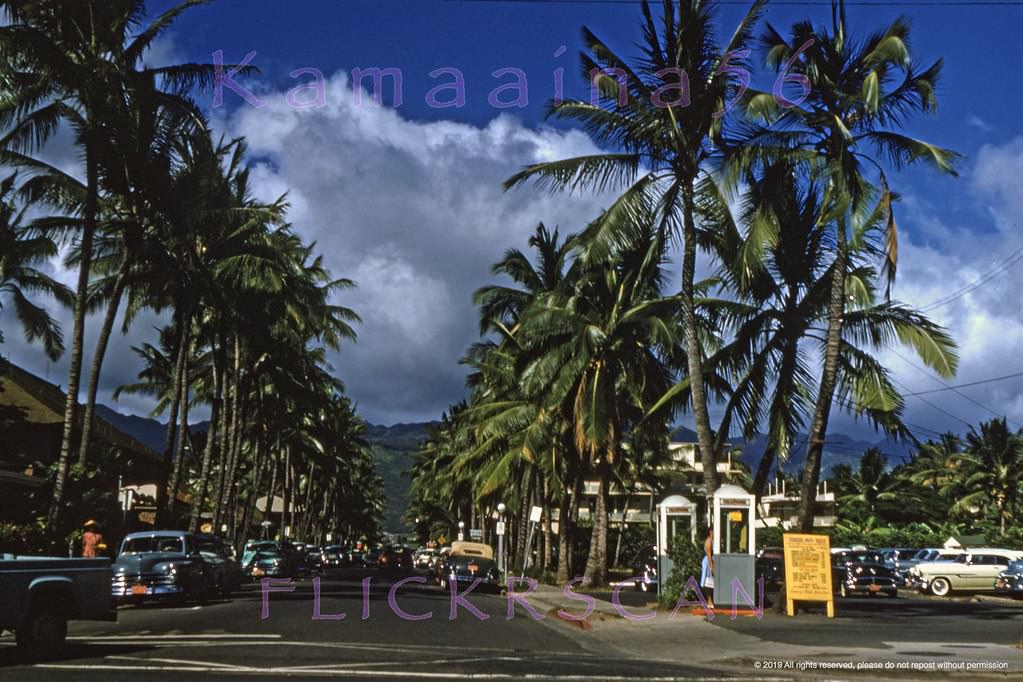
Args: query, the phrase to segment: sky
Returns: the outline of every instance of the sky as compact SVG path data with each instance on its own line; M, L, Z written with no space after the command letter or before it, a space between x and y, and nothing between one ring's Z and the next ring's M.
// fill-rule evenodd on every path
M525 2L478 0L389 0L285 3L268 0L219 0L187 12L145 57L153 65L186 61L239 63L247 58L261 73L237 80L251 101L227 87L218 106L211 91L196 95L219 135L247 137L257 195L269 201L287 192L294 229L317 245L335 276L353 278L359 288L339 294L337 302L355 309L363 318L357 343L346 345L329 359L362 413L373 424L431 420L466 395L460 357L479 334L471 292L496 280L489 269L511 247L523 249L538 221L567 233L578 231L609 202L610 196L551 195L528 185L505 193L500 183L527 163L597 152L600 148L580 130L545 118L547 104L561 85L566 96L588 96L578 63L583 24L625 55L637 54L640 6L632 2ZM883 356L904 392L940 391L906 398L906 421L923 438L1005 414L1013 427L1023 426L1023 377L948 391L943 388L1023 372L1023 309L1018 284L1023 267L1012 259L1023 254L1023 135L1017 119L1023 78L1018 67L1018 27L1023 25L1023 5L891 2L850 6L847 16L854 35L865 35L904 13L912 21L912 52L919 65L945 58L937 114L911 118L904 131L964 154L958 179L920 168L889 173L892 186L903 198L895 209L900 231L898 279L892 297L922 308L951 331L960 348L959 376L942 384L905 349ZM152 406L143 399L109 397L114 387L132 381L141 366L130 346L155 341L160 317L142 314L125 336L112 339L99 399L125 413L145 414ZM49 364L38 348L26 345L7 310L0 318L7 339L0 353L57 384L66 383L67 358ZM763 19L785 33L795 20L830 21L828 3L770 3ZM397 102L386 79L381 105L373 103L371 77L353 89L353 69L398 69L402 94ZM66 170L81 176L80 159L65 135L58 135L43 154ZM723 4L719 24L723 41L745 11L744 3ZM465 79L464 105L450 106L453 90L430 91L453 80L456 71ZM832 429L862 436L864 428L846 415L835 414ZM86 364L101 320L95 316L88 322ZM527 80L526 97L510 89L494 90L522 76ZM295 89L316 79L324 78L322 103L311 88ZM75 277L56 262L52 269L70 285ZM757 72L753 84L769 89L772 77ZM55 310L68 335L71 313ZM154 14L172 3L150 2ZM984 285L961 292L980 279Z

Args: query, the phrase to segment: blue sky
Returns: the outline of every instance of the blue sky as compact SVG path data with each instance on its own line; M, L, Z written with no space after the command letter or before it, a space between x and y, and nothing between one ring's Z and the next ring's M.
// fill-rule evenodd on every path
M639 4L399 0L282 3L269 0L219 0L188 12L149 55L150 62L209 61L221 49L227 62L239 61L251 50L262 73L242 82L268 104L256 110L228 90L224 106L214 111L210 92L199 97L219 131L250 139L257 192L269 199L289 189L295 228L318 243L336 275L355 278L360 288L341 297L364 317L359 343L332 359L365 416L377 423L433 419L464 394L458 358L477 333L470 292L491 280L487 270L509 246L522 247L537 221L576 231L605 205L608 197L552 197L529 188L502 195L499 182L527 163L597 150L582 132L544 119L545 106L554 93L554 69L563 68L566 95L586 95L578 63L583 24L628 56L639 39ZM893 173L893 187L904 196L896 210L901 232L900 277L894 297L920 306L931 303L983 276L1023 243L1023 201L1018 190L1023 172L1023 148L1018 111L1023 80L1018 64L1018 28L1023 25L1023 6L889 5L851 6L847 16L855 34L864 35L903 13L913 21L913 54L919 64L945 58L937 115L912 118L905 131L965 154L961 177L953 180L923 169ZM958 384L1023 370L1023 318L1017 286L1019 271L1010 268L981 288L931 312L951 330L963 349ZM1017 427L1023 423L1022 379L962 389L969 399L950 391L927 396L937 408L907 397L907 417L925 436L1006 412ZM352 68L399 68L403 75L402 107L352 106ZM138 372L128 346L153 338L155 318L136 322L128 338L115 340L101 398ZM426 105L425 93L445 79L430 79L429 71L443 67L459 69L466 81L466 106L439 110ZM285 104L287 91L310 78L292 79L289 72L315 67L327 78L326 107L299 111ZM494 79L492 71L512 66L528 77L528 106L497 110L486 101L492 89L511 78ZM784 33L795 20L830 21L829 5L774 4L764 18ZM908 392L943 386L893 354L885 357ZM3 351L42 374L45 362L11 333ZM730 3L720 13L722 41L746 8ZM75 155L56 147L51 153L74 172ZM64 363L44 368L51 381L62 383ZM126 401L118 409L143 413L149 406ZM836 429L858 431L845 416L837 416ZM753 83L768 88L773 78L760 72ZM154 11L173 3L150 3Z

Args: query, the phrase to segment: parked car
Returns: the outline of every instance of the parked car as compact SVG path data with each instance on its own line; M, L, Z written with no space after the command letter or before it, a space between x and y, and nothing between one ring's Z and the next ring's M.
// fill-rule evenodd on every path
M1006 569L1000 572L995 582L995 592L1015 598L1020 598L1023 594L1023 560L1010 562Z
M257 580L266 577L273 577L280 578L289 577L293 575L289 559L279 547L272 544L256 548L243 567L246 577Z
M1023 551L993 548L968 549L953 561L920 563L911 570L911 574L914 578L914 586L922 592L929 592L937 596L947 596L953 591L993 591L1000 573L1008 568L1011 562L1023 559Z
M764 578L764 591L776 591L784 584L785 576L784 559L768 555L757 558L755 562L755 573L757 579Z
M430 570L439 554L439 550L433 548L421 547L415 554L414 560L416 568Z
M378 560L378 567L381 572L392 574L411 574L414 567L414 562L411 550L401 546L395 545L385 548L381 553Z
M632 578L635 589L645 592L656 592L658 588L657 557L655 549L651 547L644 555L633 567L633 577Z
M184 531L148 531L129 534L123 539L117 559L113 564L112 594L116 600L141 602L148 599L160 599L167 598L182 601L190 598L200 604L205 604L209 598L212 582L212 572L209 564L199 552L198 536Z
M320 573L323 568L323 553L321 548L317 546L306 546L304 553L304 557L306 565L309 571L313 573Z
M901 581L892 569L886 566L880 554L873 551L845 551L832 555L832 573L833 589L844 598L856 594L866 594L870 595L883 592L890 598L895 598Z
M43 649L61 644L66 637L68 620L93 620L116 621L117 617L114 600L109 591L112 577L110 559L77 559L42 557L15 557L11 555L0 555L0 592L3 596L3 607L0 611L0 630L14 630L17 644L28 649Z
M242 577L241 564L235 557L234 548L217 536L207 535L197 535L196 539L198 551L210 568L211 584L212 589L227 597L240 589Z
M493 549L488 545L480 543L459 541L453 543L440 571L439 582L442 589L448 589L452 581L456 583L471 583L477 579L481 582L481 586L499 592L501 588L501 576L493 556Z
M322 569L333 569L340 568L348 564L348 551L344 546L338 545L328 545L323 548L322 555Z

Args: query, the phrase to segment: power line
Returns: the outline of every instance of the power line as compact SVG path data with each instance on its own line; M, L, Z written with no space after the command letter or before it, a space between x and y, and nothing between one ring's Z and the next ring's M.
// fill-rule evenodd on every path
M974 291L995 277L1006 272L1013 266L1023 259L1023 245L1004 258L1000 263L976 280L945 296L921 307L921 311L926 312L948 304Z
M996 411L984 404L961 392L956 388L945 382L902 355L895 351L891 351L894 355L941 385L947 390L951 390L961 397L979 407L987 411L996 417L1006 416Z
M904 396L909 396L918 397L924 395L932 394L962 388L992 383L1014 378L1023 377L1023 372L1019 372L1010 374L972 382L952 386L948 386L944 388L913 392L904 394Z

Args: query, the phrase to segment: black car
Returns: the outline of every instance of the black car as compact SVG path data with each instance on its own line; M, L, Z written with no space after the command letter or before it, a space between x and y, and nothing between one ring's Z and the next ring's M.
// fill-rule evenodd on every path
M764 578L764 591L775 591L779 590L785 580L784 559L767 556L763 556L755 560L755 571L757 579Z
M235 557L234 549L217 536L207 535L197 535L196 539L198 551L210 568L210 576L211 588L226 597L240 589L242 575L241 566Z
M493 549L489 546L481 543L460 541L452 544L449 552L442 560L442 564L438 572L438 580L442 589L448 590L452 582L470 584L477 580L481 583L480 588L500 592L502 586L500 572L493 558Z
M1000 573L995 582L995 592L1001 594L1017 598L1023 597L1023 561L1011 561L1005 570Z
M330 569L341 568L349 563L347 548L341 545L328 545L323 548L322 557L322 569Z
M305 563L308 570L313 573L320 573L323 568L323 552L321 548L317 546L306 546L304 552Z
M900 580L897 574L887 566L879 553L870 551L844 551L832 555L833 589L845 598L854 594L866 594L871 595L882 592L890 598L896 598Z
M381 573L396 574L412 574L414 566L414 561L412 552L407 548L400 546L391 546L384 549L381 553L377 562L378 568Z
M150 599L168 599L179 600L192 599L201 604L207 603L212 583L212 569L199 551L199 541L196 535L183 531L149 531L129 534L123 539L117 559L113 564L112 594L116 600L141 602Z

